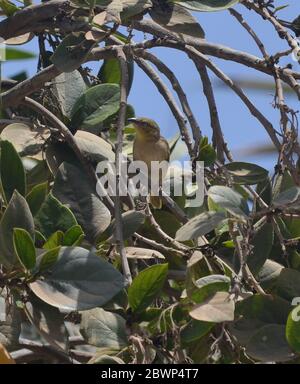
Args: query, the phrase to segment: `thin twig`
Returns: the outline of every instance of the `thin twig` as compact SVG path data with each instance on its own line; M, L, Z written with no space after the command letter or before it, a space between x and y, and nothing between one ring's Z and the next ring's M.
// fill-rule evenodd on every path
M124 244L123 235L122 223L120 191L121 173L122 152L123 142L123 133L125 124L127 104L128 75L128 70L126 56L121 46L116 49L116 56L119 62L121 71L120 98L120 105L117 124L117 139L115 147L116 178L115 211L114 209L116 228L115 232L116 240L116 246L121 258L123 273L128 284L132 284L132 278Z
M143 59L135 56L135 60L138 65L148 76L155 85L167 103L173 114L178 124L181 134L182 139L185 143L191 160L194 157L193 146L188 130L187 130L185 118L180 110L177 106L176 102L172 94L154 69Z
M202 135L201 130L197 121L191 109L185 93L182 87L175 74L163 62L150 52L143 50L137 52L139 52L143 58L149 61L156 66L158 70L166 76L172 85L173 88L177 95L179 100L181 103L182 109L186 116L188 120L192 130L194 141L194 153L196 157L197 152Z
M186 252L181 251L177 249L169 247L166 246L139 234L136 231L133 235L135 238L148 245L149 245L155 249L156 249L163 252L167 252L175 253L182 256L185 256Z
M26 96L23 102L22 100L22 104L37 112L45 117L53 126L57 128L62 135L81 163L95 188L98 181L96 174L93 167L85 157L78 146L74 137L68 128L64 124L61 120L56 117L53 113L36 101ZM106 196L105 199L109 209L112 210L113 208L113 203L109 197L110 196Z
M167 243L171 244L176 248L184 252L188 252L190 248L178 242L166 233L163 230L157 222L150 209L149 205L147 205L146 213L149 219L150 223L155 229L156 231L163 240Z
M224 152L227 157L231 162L232 156L225 143L221 126L217 107L212 85L205 65L199 61L194 61L195 65L200 75L202 82L203 87L203 91L207 101L210 113L210 117L211 125L213 133L213 143L216 149L217 153L217 158L223 165L225 161Z
M255 32L245 20L241 14L234 9L230 7L229 12L230 12L232 16L234 16L243 27L248 32L255 42L260 50L265 60L269 60L269 56L266 50L264 45L261 40Z

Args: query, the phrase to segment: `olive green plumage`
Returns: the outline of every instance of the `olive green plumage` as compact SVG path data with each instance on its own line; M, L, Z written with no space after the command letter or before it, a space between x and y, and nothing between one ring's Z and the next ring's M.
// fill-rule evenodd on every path
M169 161L170 156L170 152L169 145L166 139L160 135L160 129L157 123L153 120L146 118L133 118L129 120L133 125L136 130L136 134L133 146L133 160L137 160L144 161L148 168L148 174L151 179L151 161ZM162 206L162 199L158 196L150 196L150 202L154 208L160 209ZM163 179L165 177L165 173L164 175L160 175L159 182L160 187Z

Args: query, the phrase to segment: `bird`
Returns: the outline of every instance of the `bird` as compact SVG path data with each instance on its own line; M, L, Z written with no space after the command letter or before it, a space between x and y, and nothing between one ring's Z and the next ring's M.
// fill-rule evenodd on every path
M160 133L160 127L154 120L144 117L140 117L138 118L131 118L127 120L135 127L136 133L133 145L133 160L143 161L147 165L148 171L148 176L151 181L151 161L165 161L169 162L170 156L170 150L168 142ZM150 202L153 208L158 209L162 209L162 200L160 196L150 196ZM161 187L165 174L161 173L159 175L159 187Z

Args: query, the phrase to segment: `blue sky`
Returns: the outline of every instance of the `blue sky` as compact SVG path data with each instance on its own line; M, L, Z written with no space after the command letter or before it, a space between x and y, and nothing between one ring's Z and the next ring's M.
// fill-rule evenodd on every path
M243 152L270 141L263 129L255 118L250 115L248 111L231 90L222 86L212 73L211 78L215 87L215 92L223 131L226 139L236 159L256 162L270 169L273 165L273 156L246 156ZM192 64L183 53L164 48L158 48L153 50L177 75L186 93L204 134L211 138L211 130L207 105L202 93L202 87L199 77ZM150 117L156 120L161 126L162 134L169 138L173 137L179 129L165 102L152 83L139 69L135 67L135 74L133 86L128 101L134 106L137 115ZM206 32L206 38L211 42L219 43L260 56L259 50L247 33L227 11L210 13L193 13ZM235 8L242 12L246 19L256 31L264 43L269 53L274 53L287 48L287 44L280 40L272 27L253 12L249 12L243 7L239 5ZM273 109L272 104L274 92L270 91L256 91L246 90L247 94L260 110L278 127L278 111ZM246 67L219 59L212 58L215 63L226 73L232 77L247 80L272 80L269 76L261 75ZM2 68L3 76L7 77L25 69L30 76L36 72L37 59L18 62L12 62L4 63ZM293 20L300 12L299 0L277 0L277 6L289 3L289 7L280 12L280 18L287 20ZM298 110L299 106L297 99L292 94L287 97L288 104ZM37 37L21 49L37 51ZM96 70L100 67L101 63L91 63L90 67ZM300 71L299 63L294 63L294 68ZM141 39L142 35L136 34L136 40Z

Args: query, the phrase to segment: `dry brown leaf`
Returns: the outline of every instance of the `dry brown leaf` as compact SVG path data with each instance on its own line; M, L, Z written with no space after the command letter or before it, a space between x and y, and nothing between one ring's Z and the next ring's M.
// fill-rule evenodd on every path
M16 364L14 360L11 357L4 346L0 343L0 364Z
M5 42L5 44L12 45L21 45L26 43L30 41L34 36L35 35L31 32L28 32L28 33L8 39Z

